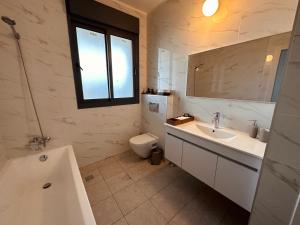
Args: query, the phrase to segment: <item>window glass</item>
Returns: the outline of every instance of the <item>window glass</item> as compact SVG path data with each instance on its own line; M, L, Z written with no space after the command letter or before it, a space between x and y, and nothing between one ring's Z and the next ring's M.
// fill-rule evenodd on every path
M83 97L85 100L94 99L106 99L109 97L108 90L107 62L106 55L105 37L104 34L81 28L76 27L76 32L77 38L79 59L79 63L81 74L82 85L83 93Z
M128 98L134 96L133 79L133 62L132 41L128 39L123 38L111 35L110 37L111 41L112 66L113 84L113 92L115 98Z

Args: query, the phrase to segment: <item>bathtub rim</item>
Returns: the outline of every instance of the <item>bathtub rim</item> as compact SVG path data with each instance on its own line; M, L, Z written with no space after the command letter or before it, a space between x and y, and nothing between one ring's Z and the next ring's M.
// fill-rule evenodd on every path
M10 166L14 166L12 164L19 159L30 158L38 157L41 155L49 154L50 155L52 151L66 151L68 156L68 163L70 163L70 168L71 166L73 184L75 187L80 209L82 214L82 218L84 222L84 225L96 225L96 223L92 210L91 206L89 202L87 194L83 183L78 165L75 155L74 150L72 145L68 145L60 147L51 149L49 149L37 152L24 156L8 159L1 168L0 173L0 180L2 180L3 176L4 176L6 171L8 171Z

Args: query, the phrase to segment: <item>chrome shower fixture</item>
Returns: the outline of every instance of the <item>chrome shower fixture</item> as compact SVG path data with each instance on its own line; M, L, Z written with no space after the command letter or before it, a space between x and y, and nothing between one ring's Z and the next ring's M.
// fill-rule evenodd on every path
M9 25L11 28L13 32L15 38L18 40L20 39L20 34L16 32L15 28L14 27L16 24L16 22L12 19L8 17L4 16L1 16L2 21Z
M30 94L30 97L32 101L32 104L37 121L41 136L34 136L29 142L30 147L35 150L39 150L43 149L40 147L46 147L47 141L48 143L51 139L51 138L44 135L39 116L37 112L37 110L35 102L33 97L32 90L29 80L28 74L24 60L23 54L22 51L20 44L20 38L21 38L20 34L16 31L14 25L15 27L16 23L15 20L5 16L1 16L2 21L10 26L11 29L16 40L17 45L21 60L27 84L28 89Z

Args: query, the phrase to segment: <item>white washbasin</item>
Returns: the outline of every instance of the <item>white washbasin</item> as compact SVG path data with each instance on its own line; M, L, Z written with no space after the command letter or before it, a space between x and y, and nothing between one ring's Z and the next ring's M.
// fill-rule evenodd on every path
M209 136L213 138L219 139L230 140L234 139L236 136L237 135L232 132L229 132L221 128L215 129L211 127L205 126L200 124L196 124L196 127L204 133Z

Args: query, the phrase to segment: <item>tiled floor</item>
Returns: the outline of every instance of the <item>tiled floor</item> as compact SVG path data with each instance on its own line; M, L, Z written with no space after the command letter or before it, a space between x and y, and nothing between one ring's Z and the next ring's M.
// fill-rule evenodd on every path
M158 166L153 166L146 160L141 160L133 152L126 152L119 155L90 165L81 169L82 175L97 224L98 225L188 225L246 225L248 220L249 214L244 210L185 172L177 167L174 167L165 163Z

